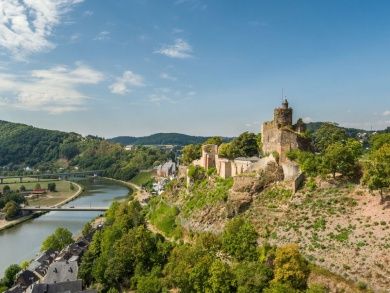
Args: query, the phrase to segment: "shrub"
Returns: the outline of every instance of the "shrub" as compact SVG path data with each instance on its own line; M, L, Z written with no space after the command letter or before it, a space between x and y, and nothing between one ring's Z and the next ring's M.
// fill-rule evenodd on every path
M276 251L274 265L275 265L273 282L278 283L286 284L290 286L295 289L305 289L307 285L307 281L309 274L308 262L300 255L298 247L296 244L289 244L277 248Z
M251 223L243 218L237 217L228 222L224 230L222 237L222 241L223 249L232 256L239 260L255 260L258 258L257 247L257 241L258 235Z

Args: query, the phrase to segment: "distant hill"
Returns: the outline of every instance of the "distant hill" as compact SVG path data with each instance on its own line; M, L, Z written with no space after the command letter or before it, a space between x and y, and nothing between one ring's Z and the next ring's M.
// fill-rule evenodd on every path
M139 145L180 145L197 144L202 143L208 139L208 137L198 136L193 136L184 134L176 133L158 133L147 136L140 137L124 136L120 136L109 139L109 141L126 145L132 144Z
M338 127L345 130L348 135L348 136L356 138L358 133L366 133L371 134L375 132L389 132L390 128L388 127L387 129L378 131L372 130L372 131L354 128L349 128L338 125ZM309 122L311 123L307 123L307 130L310 132L314 132L320 128L320 126L327 122Z

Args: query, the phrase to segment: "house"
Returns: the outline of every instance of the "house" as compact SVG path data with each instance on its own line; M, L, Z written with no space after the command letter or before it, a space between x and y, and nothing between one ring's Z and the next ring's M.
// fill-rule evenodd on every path
M43 279L43 283L51 284L56 283L72 281L76 281L79 267L78 266L77 260L75 261L62 260L60 261L56 261L51 264L48 269L47 273Z
M83 291L82 288L82 280L78 280L72 281L62 282L51 284L41 283L43 284L35 284L31 286L32 287L25 291L28 293L94 293L98 291L94 290L87 290Z

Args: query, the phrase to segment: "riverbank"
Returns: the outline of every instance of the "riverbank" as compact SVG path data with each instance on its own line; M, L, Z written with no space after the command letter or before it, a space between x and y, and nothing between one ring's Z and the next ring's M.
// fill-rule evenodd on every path
M107 180L115 182L123 185L127 187L132 189L134 191L132 192L137 191L141 191L141 187L131 182L124 181L108 177L102 177L103 179L107 179Z
M0 220L0 231L2 231L8 229L25 222L38 217L46 213L47 212L33 212L32 214L16 219L12 221ZM51 207L60 207L65 204L77 198L83 192L83 188L78 184L74 182L68 181L66 181L70 184L72 184L77 187L77 191L69 197L59 203L56 204Z

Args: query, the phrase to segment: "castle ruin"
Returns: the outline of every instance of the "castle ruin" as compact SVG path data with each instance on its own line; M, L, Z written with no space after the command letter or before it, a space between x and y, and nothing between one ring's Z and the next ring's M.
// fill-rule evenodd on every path
M305 142L301 135L306 129L302 119L298 119L297 123L293 125L293 110L288 104L286 99L279 108L274 109L274 120L262 124L262 147L264 158L254 157L245 157L236 158L232 160L224 158L220 158L218 154L218 146L210 144L203 145L201 158L192 162L193 166L200 166L206 169L215 168L218 175L224 178L233 177L246 172L257 172L264 171L269 164L275 164L283 169L284 179L293 179L297 177L300 172L298 165L287 158L287 153L291 150L296 149L300 149L304 146Z
M280 163L284 163L288 161L287 154L290 150L303 148L304 143L301 134L305 132L306 127L302 120L303 119L298 119L297 123L293 125L293 109L289 105L287 100L284 100L281 107L274 109L274 117L272 121L264 122L262 125L262 149L264 154L278 153Z

